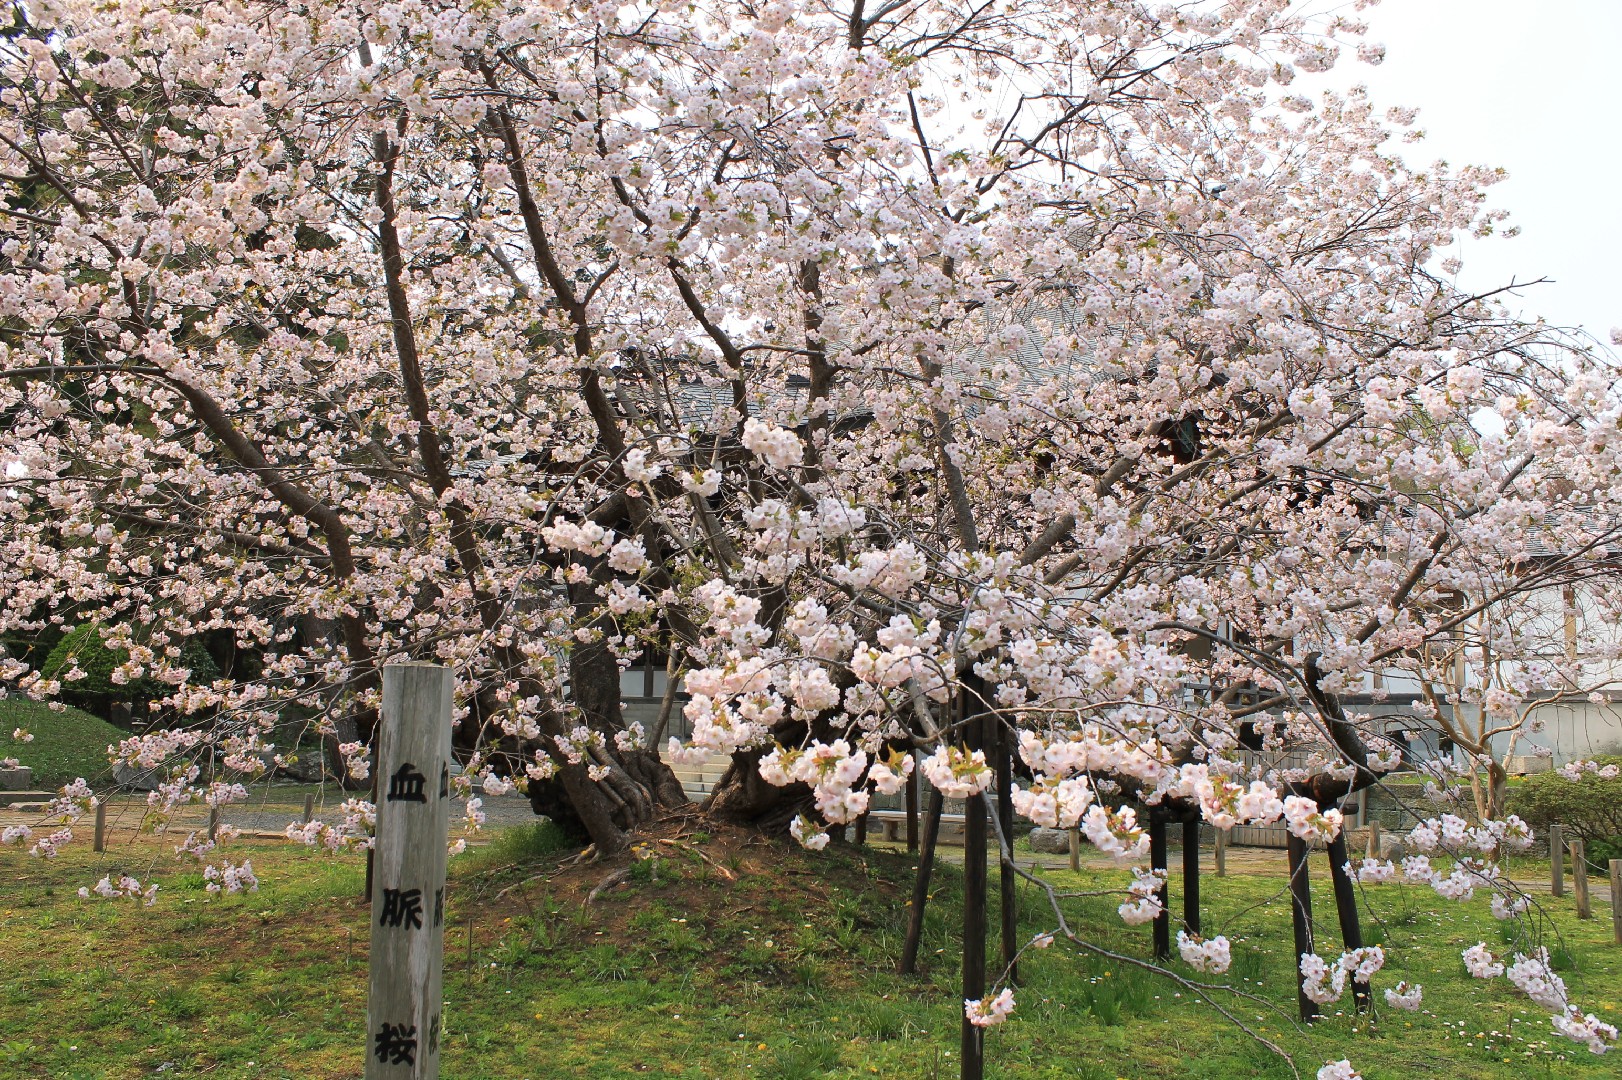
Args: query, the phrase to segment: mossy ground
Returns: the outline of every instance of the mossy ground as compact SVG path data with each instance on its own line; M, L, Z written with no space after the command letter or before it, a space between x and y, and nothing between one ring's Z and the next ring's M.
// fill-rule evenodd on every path
M956 867L939 867L918 979L894 975L913 863L904 853L845 848L811 856L780 842L680 818L653 832L630 879L588 906L583 899L616 867L572 862L545 826L512 829L453 863L446 949L446 1080L589 1078L641 1075L687 1078L956 1077L960 1003L955 946L961 882ZM169 839L118 833L104 856L76 844L51 863L0 850L0 1075L7 1078L250 1077L346 1080L362 1072L368 922L360 863L270 841L235 840L230 857L250 856L264 884L257 893L216 898L173 858ZM1239 1018L1289 1051L1308 1077L1327 1059L1350 1057L1370 1080L1465 1075L1475 1078L1615 1076L1616 1057L1598 1058L1552 1035L1546 1017L1502 979L1486 985L1465 976L1458 951L1480 939L1505 948L1483 899L1459 906L1392 885L1370 890L1369 934L1393 953L1379 986L1404 978L1425 984L1427 1012L1359 1017L1336 1005L1309 1030L1294 1026L1287 901L1278 872L1205 876L1206 925L1235 939L1232 983L1255 998L1216 997ZM988 1036L990 1078L1290 1077L1291 1067L1179 985L1113 957L1082 955L1060 943L1023 963L1016 1018ZM1622 1017L1622 946L1610 945L1609 910L1579 924L1567 899L1551 909L1563 974L1577 999L1614 1022ZM1118 898L1074 897L1063 904L1080 932L1131 959L1148 956L1148 929L1126 929L1113 912ZM156 906L76 898L76 888L119 869L163 883ZM1085 892L1125 883L1124 871L1044 872L1058 887ZM1037 888L1021 886L1022 926L1031 933L1048 925ZM1319 917L1330 914L1326 882L1318 888Z

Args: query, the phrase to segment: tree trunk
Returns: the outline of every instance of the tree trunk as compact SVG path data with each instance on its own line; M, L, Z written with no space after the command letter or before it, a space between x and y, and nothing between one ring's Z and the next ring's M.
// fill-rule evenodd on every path
M590 749L579 762L568 762L567 756L555 750L556 742L572 724L555 713L542 725L559 766L554 777L528 783L532 809L576 836L589 837L604 854L621 851L628 843L627 833L649 822L660 809L685 806L688 800L675 773L650 749L621 750L614 737L625 730L620 701L620 674L618 662L605 641L614 629L608 616L602 614L589 625L596 635L573 646L569 658L571 702L586 727L601 736L601 746ZM595 583L609 573L606 564L597 564L590 582L570 586L571 599L582 614L596 614ZM607 769L600 780L593 780L588 771L591 766Z

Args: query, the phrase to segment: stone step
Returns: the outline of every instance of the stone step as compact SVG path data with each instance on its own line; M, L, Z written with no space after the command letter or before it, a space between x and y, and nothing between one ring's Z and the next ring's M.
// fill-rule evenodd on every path
M731 764L729 760L708 761L702 765L682 764L675 764L670 767L679 776L713 776L718 778L728 770Z
M48 791L36 790L15 790L13 791L0 791L0 807L8 807L14 809L20 809L22 805L37 803L48 803L56 797L56 793Z
M708 797L713 787L726 773L730 767L730 759L724 758L707 762L701 765L681 764L673 764L671 767L691 802L701 802Z

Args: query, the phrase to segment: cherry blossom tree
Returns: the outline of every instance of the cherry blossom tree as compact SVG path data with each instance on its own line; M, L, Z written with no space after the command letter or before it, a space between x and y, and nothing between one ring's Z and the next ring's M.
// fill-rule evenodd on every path
M277 718L301 708L353 782L364 780L383 662L433 658L458 670L458 746L485 791L525 783L537 804L613 854L681 788L619 703L618 668L651 645L685 678L687 729L664 758L731 757L710 811L786 831L814 848L921 767L939 793L1007 804L1131 862L1149 847L1134 805L1225 825L1284 821L1301 844L1337 838L1340 800L1400 760L1340 697L1368 673L1448 639L1486 607L1604 573L1616 526L1588 510L1617 496L1620 407L1606 358L1453 285L1452 243L1496 229L1488 169L1411 168L1389 144L1418 137L1407 111L1377 117L1363 92L1308 94L1295 84L1349 51L1379 61L1355 19L1305 17L1287 0L1161 5L1059 1L647 4L44 0L14 6L1 61L0 391L5 630L94 622L128 658L119 676L167 681L164 725L124 744L123 761L171 769L155 808L235 793L194 764L204 748L247 775L267 767ZM226 631L258 659L251 675L199 686L177 662L185 638ZM1377 972L1384 954L1352 947L1338 962L1302 955L1302 993L1324 1001ZM1238 750L1251 741L1311 748L1311 765L1288 775L1255 775ZM1433 846L1487 855L1525 835L1514 823L1484 821ZM1616 1034L1544 987L1560 1030L1602 1048ZM1534 542L1569 555L1531 576L1503 573L1505 548ZM1012 994L983 992L966 1009L964 1038L1011 1015ZM306 839L363 843L368 806L355 800L345 822L301 830ZM1165 906L1151 872L1122 906L1130 922ZM1226 945L1183 934L1182 957L1217 973ZM46 699L63 683L11 661L6 674ZM1505 886L1474 861L1450 890Z
M1433 763L1436 797L1460 802L1482 821L1503 817L1510 773L1518 757L1547 760L1556 756L1558 731L1549 730L1563 712L1582 710L1583 716L1607 713L1618 683L1616 627L1620 624L1609 585L1613 573L1609 551L1600 559L1578 558L1596 576L1594 581L1577 580L1561 566L1556 576L1567 583L1558 588L1513 590L1511 600L1484 607L1446 639L1434 639L1385 673L1381 681L1391 686L1393 674L1408 677L1421 696L1413 705L1420 718L1409 726L1432 730L1458 752ZM1542 576L1546 560L1565 561L1560 554L1529 558L1506 556L1504 574Z

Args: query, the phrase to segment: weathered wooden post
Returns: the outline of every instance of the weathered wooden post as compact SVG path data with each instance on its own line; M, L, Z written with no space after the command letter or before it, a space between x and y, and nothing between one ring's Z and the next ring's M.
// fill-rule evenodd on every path
M898 963L898 974L911 975L915 973L936 848L944 806L944 799L940 790L932 786L927 814L924 821L921 845L913 895L909 905L909 920L901 957Z
M104 796L97 799L95 814L93 852L105 852L106 801Z
M216 841L220 822L220 810L217 804L210 809L207 826L207 836L210 841Z
M1565 851L1562 826L1558 824L1552 824L1549 829L1549 844L1551 859L1551 896L1558 898L1564 896L1564 886L1563 875Z
M372 907L370 967L365 1080L438 1080L440 1052L444 909L449 811L449 770L453 673L446 667L413 664L384 667L374 859L376 894Z
M1149 824L1151 847L1151 870L1159 872L1161 883L1156 892L1160 905L1160 913L1155 918L1153 924L1153 947L1155 959L1166 960L1171 956L1170 932L1169 893L1167 885L1168 854L1167 849L1167 823L1163 817L1151 816Z
M1368 823L1368 835L1365 857L1371 860L1377 860L1381 858L1382 849L1380 832L1382 827L1377 819Z
M1190 934L1199 935L1201 930L1199 879L1199 866L1200 844L1199 838L1200 822L1198 818L1183 822L1183 867L1184 921Z
M1074 826L1068 832L1069 867L1072 872L1080 872L1080 826Z
M1228 829L1216 829L1215 854L1216 876L1225 878L1226 870L1226 859L1230 833Z
M307 826L313 819L314 803L314 793L307 793L304 802L302 821Z
M1622 944L1622 859L1610 859L1608 864L1614 940L1618 944Z
M987 713L987 736L989 746L995 748L995 781L997 788L996 812L1002 839L1010 846L1009 856L1003 859L999 843L999 877L1002 956L1007 978L1011 984L1018 981L1016 958L1019 950L1017 920L1017 876L1012 860L1013 827L1014 817L1012 805L1012 762L1014 749L1011 731L1006 731L995 713Z
M1353 879L1347 869L1349 859L1345 831L1341 830L1327 845L1333 891L1344 947L1348 952L1363 948ZM1369 981L1353 981L1355 1006L1358 1012L1368 1012L1372 1004Z
M1312 925L1310 888L1307 863L1308 843L1291 832L1287 837L1287 853L1290 876L1289 882L1292 899L1292 925L1295 969L1292 973L1297 991L1299 1017L1303 1022L1318 1018L1318 1006L1304 991L1298 965L1302 955L1314 951Z
M907 776L905 792L906 820L906 836L907 850L911 853L916 853L919 849L920 836L919 831L919 793L920 771L914 754L913 769Z
M986 993L986 957L988 882L986 819L989 801L982 792L965 798L964 845L964 885L962 995L964 1000L983 1000ZM984 1028L971 1023L965 1010L962 1017L960 1040L960 1080L984 1080ZM965 726L965 749L971 751L989 746L984 734L989 719L983 715L970 719ZM983 698L978 696L973 700L964 702L967 708L980 709Z
M1585 844L1583 840L1574 840L1569 843L1572 865L1573 890L1576 903L1576 911L1578 919L1588 919L1592 917L1588 884Z

